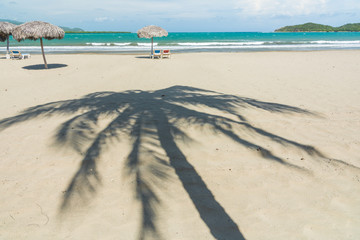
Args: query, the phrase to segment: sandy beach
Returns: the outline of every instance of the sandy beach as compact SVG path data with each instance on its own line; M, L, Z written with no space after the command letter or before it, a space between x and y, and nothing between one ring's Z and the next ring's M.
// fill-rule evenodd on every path
M12 60L0 59L0 204L0 239L85 239L89 240L136 239L200 240L217 239L231 240L302 239L360 239L360 51L356 50L338 51L288 52L192 53L173 54L171 59L151 60L142 55L100 54L87 54L47 55L49 70L42 69L42 55L36 55L24 60Z

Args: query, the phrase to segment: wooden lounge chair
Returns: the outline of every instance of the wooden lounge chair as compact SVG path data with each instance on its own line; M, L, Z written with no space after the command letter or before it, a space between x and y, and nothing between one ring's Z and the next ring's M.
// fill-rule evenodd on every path
M154 57L161 58L162 57L161 50L154 50L152 56L152 58L156 58Z
M166 57L169 58L171 57L171 54L169 49L165 49L167 50L163 50L162 53L162 58Z
M13 59L23 59L32 57L29 55L31 54L23 54L19 51L15 50L11 50L10 53L10 58Z
M21 59L21 55L22 56L20 52L20 51L11 50L10 53L10 58L13 59Z

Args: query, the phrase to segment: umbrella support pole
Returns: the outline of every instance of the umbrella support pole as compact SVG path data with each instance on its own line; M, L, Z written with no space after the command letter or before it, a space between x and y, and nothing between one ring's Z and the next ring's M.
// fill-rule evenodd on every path
M10 59L11 58L9 48L9 36L7 36L7 48L6 55L6 59Z
M7 37L7 54L9 54L9 34Z
M153 36L151 39L151 55L153 58Z
M48 68L45 56L44 51L42 38L40 38L41 47L43 59L44 60L45 68L48 69Z

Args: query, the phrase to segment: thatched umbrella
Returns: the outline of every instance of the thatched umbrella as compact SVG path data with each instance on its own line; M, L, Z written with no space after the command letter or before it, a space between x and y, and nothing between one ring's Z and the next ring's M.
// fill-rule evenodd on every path
M33 40L41 39L40 40L42 53L46 69L47 67L48 69L43 47L43 42L42 38L44 38L48 40L57 39L61 39L63 38L65 34L64 30L59 27L56 26L49 23L38 21L34 21L32 22L28 22L20 25L14 29L12 34L14 39L15 39L20 42L22 40L28 39Z
M140 38L151 38L151 55L153 52L153 37L159 37L168 36L168 32L162 28L157 26L152 25L144 27L137 31L137 36Z
M7 40L7 53L9 53L9 36L12 35L12 32L16 26L17 25L7 22L0 22L0 41L5 42L3 41Z

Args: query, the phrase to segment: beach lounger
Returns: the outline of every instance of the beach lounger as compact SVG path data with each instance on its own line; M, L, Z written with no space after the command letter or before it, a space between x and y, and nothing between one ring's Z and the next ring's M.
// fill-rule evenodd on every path
M10 58L13 59L17 59L15 58L20 59L21 58L21 54L20 51L11 50L10 53Z
M161 50L154 50L152 56L152 58L158 57L158 58L162 57Z
M23 59L32 57L29 55L31 54L25 53L27 54L23 54L19 51L15 50L11 50L10 53L10 58L13 59Z
M171 54L169 49L165 49L167 50L163 50L162 53L162 58L166 57L169 58L171 57Z

